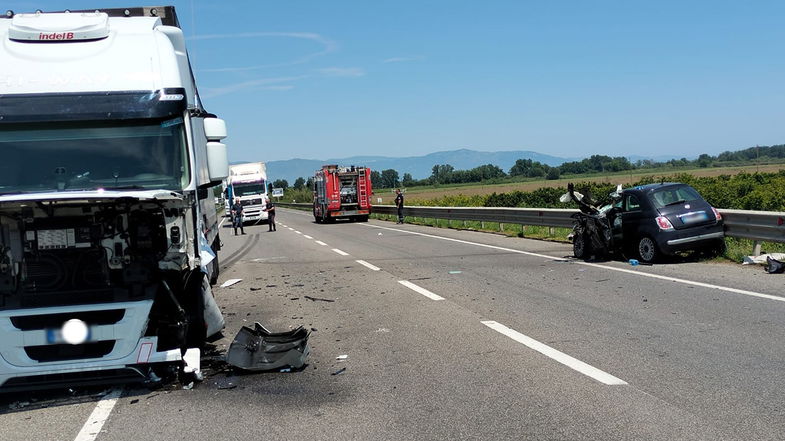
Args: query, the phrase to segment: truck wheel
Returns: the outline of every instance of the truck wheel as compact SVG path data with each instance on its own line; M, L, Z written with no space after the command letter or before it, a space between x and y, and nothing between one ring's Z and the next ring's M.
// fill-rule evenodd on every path
M660 253L655 242L648 236L644 236L639 239L638 244L638 254L642 262L651 263L655 261L660 257Z
M217 283L219 276L220 269L218 256L216 252L216 256L211 263L212 267L212 273L210 279L210 285L214 285Z
M360 222L368 222L369 218L369 215L361 215L363 216L358 216L357 220Z
M204 317L204 300L203 296L202 283L204 275L198 270L191 274L186 283L185 290L185 298L181 303L186 312L187 318L187 328L185 342L185 347L201 347L205 344L206 338L206 323Z

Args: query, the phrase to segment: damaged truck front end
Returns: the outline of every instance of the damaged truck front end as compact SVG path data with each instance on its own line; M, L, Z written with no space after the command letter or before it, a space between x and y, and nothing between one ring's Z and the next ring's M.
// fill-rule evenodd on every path
M220 332L223 323L212 296L206 274L199 268L192 269L189 265L196 259L194 241L186 231L193 231L192 205L186 198L170 192L152 191L121 192L95 190L70 199L61 193L22 198L0 197L0 325L4 336L0 341L0 385L7 389L51 386L59 382L77 383L84 380L149 376L148 363L180 361L182 348L198 345L208 336ZM74 341L64 323L82 323L86 333ZM204 317L218 317L209 322Z
M155 13L143 8L63 13L9 14L0 21L0 210L0 391L139 379L155 379L157 369L179 365L187 348L197 347L222 330L224 323L209 286L217 277L218 223L213 190L228 174L225 122L204 111L193 79L183 37L172 7L162 7ZM36 40L52 27L90 30L67 42Z

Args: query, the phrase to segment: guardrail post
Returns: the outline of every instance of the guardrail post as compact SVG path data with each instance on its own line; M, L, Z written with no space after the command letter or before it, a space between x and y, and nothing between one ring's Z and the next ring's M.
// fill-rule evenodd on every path
M757 240L753 242L753 252L752 250L753 256L760 256L761 252L761 241L757 241Z
M481 229L485 230L483 229L485 229L485 225L484 221L481 221Z
M549 236L554 236L555 234L555 228L553 227L549 227Z
M499 225L500 231L503 232L504 230L504 224L500 222Z

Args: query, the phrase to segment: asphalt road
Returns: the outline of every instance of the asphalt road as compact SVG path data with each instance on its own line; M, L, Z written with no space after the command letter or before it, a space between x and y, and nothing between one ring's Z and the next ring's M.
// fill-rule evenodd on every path
M129 387L112 389L116 402L93 390L3 397L0 403L0 434L3 440L115 440L138 439L196 440L237 439L399 440L442 439L587 440L785 440L785 382L781 381L785 350L783 275L766 275L762 269L721 264L679 263L634 267L622 262L582 262L567 258L571 249L563 244L383 222L315 224L309 213L280 209L278 232L267 232L267 225L247 227L245 236L234 237L225 228L221 282L237 277L243 281L214 291L227 319L226 335L202 361L208 377L189 391L174 383L156 391ZM238 329L256 321L277 331L301 324L312 330L310 364L300 372L238 375L219 361Z

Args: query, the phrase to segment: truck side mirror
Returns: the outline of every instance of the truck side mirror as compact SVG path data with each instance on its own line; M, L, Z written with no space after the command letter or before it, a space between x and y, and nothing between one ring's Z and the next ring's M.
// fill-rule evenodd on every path
M203 118L205 135L208 141L219 141L227 137L227 130L226 125L224 120L219 118L209 118Z
M218 142L206 142L208 172L210 180L214 182L223 180L229 176L229 166L227 148L225 144Z

